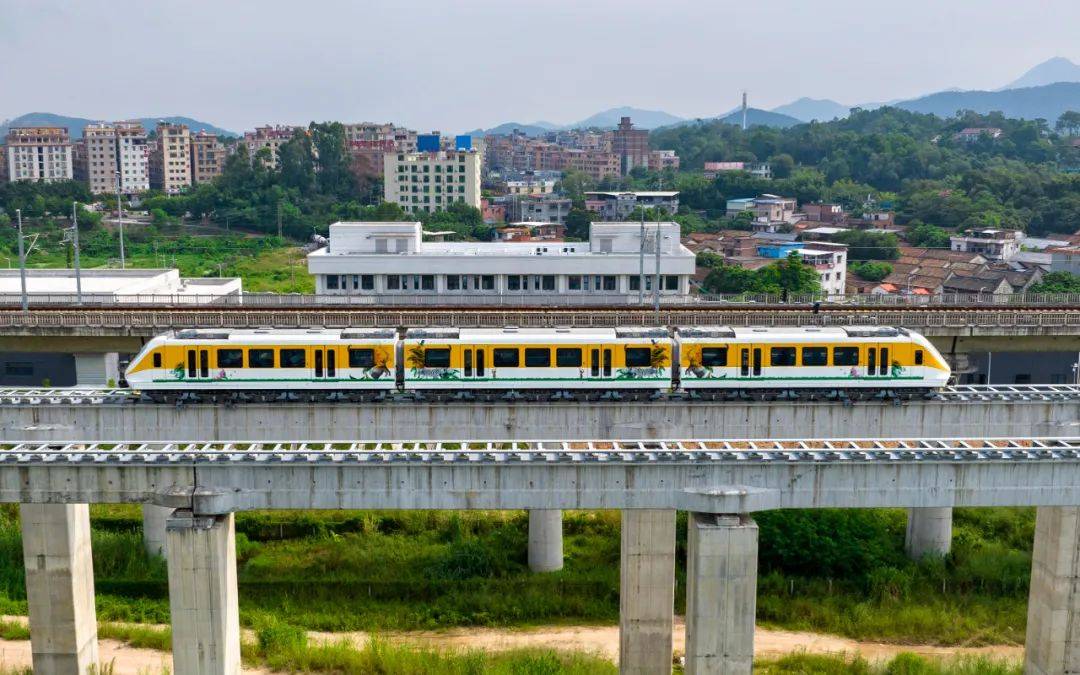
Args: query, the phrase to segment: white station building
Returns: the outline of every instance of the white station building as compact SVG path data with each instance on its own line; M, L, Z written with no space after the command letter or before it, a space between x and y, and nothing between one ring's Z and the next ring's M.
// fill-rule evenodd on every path
M540 301L551 296L588 296L614 302L638 301L640 279L641 223L592 222L588 242L535 241L517 242L423 242L422 223L380 222L340 222L330 225L328 245L307 255L309 272L315 276L317 294L367 296L389 302L400 296L456 297L463 302L483 303L485 299L509 296ZM681 244L679 224L673 222L645 223L645 292L651 295L657 266L656 243L659 229L660 248L659 263L661 295L668 296L687 295L695 268L695 255Z

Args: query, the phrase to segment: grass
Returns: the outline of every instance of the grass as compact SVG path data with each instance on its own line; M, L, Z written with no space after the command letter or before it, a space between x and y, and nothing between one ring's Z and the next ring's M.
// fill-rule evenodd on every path
M555 624L613 624L618 620L619 522L618 512L567 512L564 521L565 569L537 576L527 570L527 516L522 512L325 512L258 512L237 514L237 549L241 620L245 626L258 626L282 616L299 629L329 631L388 631L473 626L510 627ZM1033 509L956 509L953 552L948 558L912 563L902 553L905 514L898 510L776 511L756 515L760 530L758 621L769 627L823 632L903 644L979 645L1023 643L1034 514ZM165 562L144 555L137 506L94 506L92 512L98 616L103 621L167 624L170 620ZM22 556L15 506L0 506L0 613L26 614ZM685 600L685 516L679 517L676 611L682 612Z
M930 659L907 653L896 656L888 662L872 664L861 658L842 655L823 655L795 654L776 660L755 662L754 671L760 675L1022 675L1023 669L1020 663L983 657L964 657L945 659Z

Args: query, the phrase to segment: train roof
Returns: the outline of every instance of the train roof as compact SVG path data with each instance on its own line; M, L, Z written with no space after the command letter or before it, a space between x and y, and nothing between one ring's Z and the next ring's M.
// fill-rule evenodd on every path
M634 341L670 339L670 335L666 328L646 327L612 328L586 328L552 327L538 328L508 326L501 328L462 328L410 329L406 331L406 339L449 340L459 340L471 342L507 343L520 341L533 342L608 342L622 340Z
M292 328L280 329L276 328L256 329L188 329L176 331L165 336L166 339L183 340L237 342L267 343L280 342L292 342L306 343L318 339L330 341L352 341L359 340L392 341L397 337L395 329L375 328L330 329L313 327L314 328Z
M751 341L756 339L769 342L786 341L818 341L843 340L852 338L890 340L895 339L907 339L910 335L906 329L888 326L845 327L841 326L746 327L712 326L693 326L679 329L680 338L687 341L728 340Z

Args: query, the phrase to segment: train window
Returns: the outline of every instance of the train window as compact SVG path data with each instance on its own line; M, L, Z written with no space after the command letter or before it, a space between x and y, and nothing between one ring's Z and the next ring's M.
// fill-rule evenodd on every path
M701 365L705 367L727 367L727 355L728 349L725 347L704 347L701 352Z
M915 350L914 357L914 361L915 365L923 365L924 359L923 350Z
M464 375L467 377L472 377L473 371L473 349L464 349Z
M162 365L162 357L161 353L155 352L152 356L152 362L154 368L160 368Z
M274 349L250 349L248 353L248 368L274 368Z
M826 347L804 347L802 350L802 366L826 366L828 358Z
M450 368L450 348L440 348L436 349L428 348L424 350L424 368Z
M525 348L525 367L550 367L551 363L551 356L550 349L546 348Z
M285 368L304 368L306 365L306 354L304 349L281 349L280 367Z
M859 363L858 347L837 347L833 349L833 364L837 366L857 366Z
M796 349L793 347L773 347L770 351L770 362L772 366L792 366L796 365Z
M355 348L348 349L349 368L370 368L374 366L374 362L373 349Z
M577 348L556 348L556 363L557 367L582 367L582 350Z
M493 350L493 366L497 368L502 367L519 367L520 359L519 350L516 348L497 348Z
M881 375L888 375L890 363L889 358L889 348L883 348L880 350L881 354L881 358L880 362L879 371Z
M874 375L876 371L877 367L877 350L874 347L867 350L868 358L867 375Z
M626 347L625 351L626 367L649 367L651 364L651 348L636 348Z
M240 349L219 349L216 356L218 368L243 368L243 351Z

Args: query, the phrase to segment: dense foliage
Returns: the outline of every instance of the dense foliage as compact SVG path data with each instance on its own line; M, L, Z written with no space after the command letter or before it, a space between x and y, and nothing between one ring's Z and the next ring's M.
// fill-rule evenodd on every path
M1034 293L1080 293L1080 276L1067 272L1052 272L1045 275L1040 282L1034 284L1029 288L1029 292Z
M711 254L699 254L699 264L712 268L703 283L703 290L708 293L717 294L739 294L743 293L766 294L801 294L816 293L821 290L819 278L815 270L811 267L802 263L801 256L796 252L792 251L787 258L756 270L752 270L733 265L723 264L718 256Z

